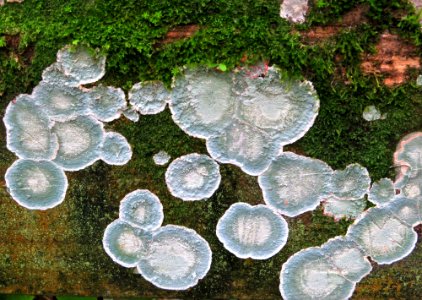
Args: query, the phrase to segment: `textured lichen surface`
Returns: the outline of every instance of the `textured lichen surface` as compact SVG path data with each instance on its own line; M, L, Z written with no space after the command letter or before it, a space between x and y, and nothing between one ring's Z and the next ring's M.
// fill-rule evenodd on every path
M7 104L21 93L29 93L41 79L42 71L55 61L57 52L63 45L83 43L107 53L108 61L104 84L123 88L127 93L136 81L162 80L170 87L170 77L186 64L212 65L230 69L238 65L240 60L252 63L265 59L279 66L287 77L304 75L313 83L321 101L319 115L310 131L298 142L286 150L322 160L336 170L356 162L367 167L373 181L384 177L393 178L392 157L395 145L407 133L421 130L421 89L415 86L417 73L407 72L408 83L392 88L383 87L383 72L364 75L360 67L364 57L373 52L386 29L415 48L413 57L420 58L421 32L418 20L404 1L318 1L310 9L305 23L294 28L280 17L280 1L172 1L171 8L166 1L26 1L20 4L7 4L0 8L0 109L3 115ZM264 202L255 178L244 174L233 165L221 165L222 181L219 189L209 201L182 203L171 196L164 184L164 168L154 164L152 156L160 150L166 151L174 158L193 152L206 153L205 144L200 140L190 138L173 123L170 112L166 110L158 115L141 117L139 122L133 123L123 118L108 124L108 128L122 133L133 147L134 155L129 164L119 167L109 166L100 161L81 171L68 173L69 187L65 201L59 206L46 212L30 211L20 207L10 198L3 183L0 188L0 218L8 222L0 222L0 291L4 293L96 295L120 297L215 298L279 299L278 278L280 267L290 256L304 248L321 245L334 236L345 234L349 221L341 220L337 223L318 209L288 220L290 232L287 244L277 255L265 261L239 260L226 251L217 239L214 231L218 220L232 203L242 201L253 205ZM167 292L156 288L130 270L118 266L102 251L101 238L107 225L117 218L119 201L129 192L139 188L149 188L161 198L166 216L165 224L176 224L193 228L210 243L214 257L210 272L196 287L184 292ZM353 298L358 299L394 298L399 299L418 299L422 293L420 262L422 258L422 244L417 243L414 251L407 258L388 266L378 266L357 285ZM6 149L6 130L0 123L0 174L4 174L16 157ZM362 121L362 110L369 105L374 105L387 115L387 119L370 122ZM185 24L193 24L197 32L179 36L188 37L169 44L165 40L182 32ZM324 33L331 24L335 32L327 41L324 37L308 39L308 32ZM356 8L364 12L358 23L353 23L349 14ZM43 76L64 83L55 69ZM387 55L391 49L387 47L380 55Z

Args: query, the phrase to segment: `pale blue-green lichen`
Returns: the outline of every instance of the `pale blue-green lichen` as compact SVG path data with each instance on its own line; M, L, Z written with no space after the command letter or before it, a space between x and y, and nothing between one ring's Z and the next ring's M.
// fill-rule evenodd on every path
M63 202L68 185L67 177L61 168L49 161L37 161L22 159L14 162L6 172L5 177L6 184L13 199L20 205L29 209L34 209L45 210L56 206Z
M170 99L170 91L166 89L162 82L158 81L148 81L144 82L141 82L134 85L129 92L128 97L130 104L138 111L142 114L147 115L152 114L156 114L162 112L165 108Z
M104 137L104 140L101 148L100 157L103 161L110 165L124 165L128 163L132 156L132 151L131 147L125 137L119 133L115 132L107 132Z
M106 252L115 262L124 267L135 267L143 256L148 252L148 248L151 241L151 234L136 227L134 227L127 223L119 219L117 219L107 226L104 233L103 240L103 247Z
M358 199L344 199L338 198L332 195L326 198L322 203L325 215L333 217L337 221L344 218L347 219L354 219L360 215L364 211L366 207L366 202L364 198Z
M161 225L164 218L163 207L157 196L148 190L135 190L124 197L120 204L119 211L119 218L124 221L134 226L147 231L158 229Z
M310 0L283 0L283 1L280 8L280 17L281 17L294 23L301 23L305 22L305 18L308 11L308 1Z
M176 197L186 201L202 200L203 199L210 198L218 188L221 180L221 177L218 164L207 155L193 153L178 158L170 164L165 174L165 180L168 188L171 194Z
M167 164L170 160L171 159L170 155L166 152L161 150L153 156L153 160L156 165L163 166Z
M378 181L373 183L369 192L368 196L368 200L373 203L379 206L381 206L385 204L390 202L394 198L396 193L395 192L394 184L392 180L388 178L383 178Z
M88 94L83 92L80 88L64 85L52 84L44 82L40 82L34 89L31 96L34 98L37 105L43 108L51 120L58 121L66 121L81 115L87 115L89 112L88 108L90 97Z
M333 171L327 164L319 160L295 154L291 152L284 152L275 158L267 170L257 178L263 193L265 203L274 208L281 213L290 217L294 217L307 211L314 210L319 204L324 199L329 195L332 189L331 182Z
M167 225L154 232L152 240L149 246L149 250L146 255L141 257L137 267L140 274L147 280L159 288L171 290L185 290L197 284L199 280L205 277L210 268L212 259L212 253L208 243L199 235L193 230L185 227L172 225Z
M92 50L82 46L72 47L74 46L66 46L57 52L57 66L64 75L72 78L77 81L79 85L94 83L103 77L105 73L105 67L106 57L97 53Z
M367 169L358 164L352 164L347 166L344 170L336 170L333 175L332 182L332 187L333 195L338 198L343 199L355 200L363 198L365 194L367 194L369 190L370 184L370 177Z
M6 128L7 136L7 148L21 158L40 160L49 160L54 158L57 154L58 144L56 136L51 132L51 128L54 124L42 108L36 105L35 100L28 95L22 94L9 104L6 110L3 120Z
M125 94L122 89L108 86L99 85L95 87L86 91L90 98L89 106L90 112L95 118L103 122L110 122L119 118L127 106Z
M267 259L273 256L281 250L286 243L288 235L288 226L283 217L267 206L263 205L252 206L246 203L234 203L223 215L218 222L216 232L218 238L227 250L240 258Z
M59 149L54 162L67 171L75 171L83 169L92 164L100 158L101 150L105 132L103 128L103 124L92 117L86 116L81 116L66 122L56 122L53 128L53 132L58 136Z

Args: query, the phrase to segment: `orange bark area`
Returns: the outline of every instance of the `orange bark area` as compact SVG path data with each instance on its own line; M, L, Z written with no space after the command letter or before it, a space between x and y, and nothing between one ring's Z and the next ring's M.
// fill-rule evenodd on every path
M363 72L367 74L376 75L383 75L384 79L383 81L386 86L393 86L401 84L405 82L407 78L406 73L409 68L420 69L420 59L416 53L416 47L408 43L398 36L387 32L386 32L381 35L380 40L376 46L376 54L369 54L364 57L361 66Z

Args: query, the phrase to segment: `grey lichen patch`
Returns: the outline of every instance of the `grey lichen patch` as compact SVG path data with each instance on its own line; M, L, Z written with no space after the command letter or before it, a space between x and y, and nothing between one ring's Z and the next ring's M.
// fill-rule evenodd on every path
M281 154L273 161L268 169L263 174L258 177L259 184L263 192L264 200L267 204L274 208L281 213L291 217L296 216L307 211L313 210L319 205L320 201L327 197L330 193L332 189L331 184L331 179L333 171L327 164L322 161L302 156L290 152L286 152Z
M371 272L372 268L371 264L365 255L365 253L361 250L357 244L343 237L338 237L331 239L322 245L321 248L328 259L335 267L340 272L342 276L353 282L358 282Z
M305 18L308 11L308 0L283 0L280 10L280 17L281 17L290 21L294 23L301 23L305 22Z
M400 141L394 154L394 164L396 167L396 173L395 188L402 188L407 182L411 178L417 177L422 171L422 132L415 132L406 136Z
M422 223L422 197L420 196L416 198L411 199L403 196L399 194L396 199L385 206L385 207L392 215L403 223L411 227L414 227Z
M165 178L167 186L172 195L186 201L201 200L211 197L217 189L221 181L221 177L218 164L207 155L193 153L176 159L170 164L165 174Z
M119 214L120 219L134 226L147 231L158 229L161 225L164 218L163 207L157 196L148 190L136 190L126 195L120 203Z
M124 165L129 162L132 156L132 151L131 147L128 142L124 136L116 132L107 132L104 139L101 150L100 156L101 160L102 160L108 164L113 165Z
M137 267L141 275L156 286L163 289L174 290L185 290L197 284L199 280L205 277L210 268L212 259L212 253L208 243L199 235L193 230L185 227L172 225L167 225L155 231L147 255L141 257L140 261Z
M15 161L6 172L5 176L6 184L13 199L22 206L31 209L45 210L56 206L63 202L68 185L67 179L63 171L55 164L49 161L35 161L23 159Z
M333 217L337 221L344 218L347 219L355 219L365 210L366 206L366 202L364 198L360 199L341 199L332 195L325 199L322 204L324 209L324 214Z
M130 106L132 107L128 107L122 111L122 114L129 120L133 122L138 122L140 118L139 114L134 107Z
M109 86L99 85L87 91L90 97L90 101L89 106L91 114L97 119L103 122L110 122L119 118L120 118L121 114L126 108L126 98L125 94L122 89Z
M395 196L395 191L394 184L392 180L388 178L383 178L378 181L373 183L369 192L368 196L368 200L373 203L379 206L381 206L392 201Z
M281 250L286 243L288 235L288 226L284 218L268 207L264 205L258 205L254 206L244 203L234 203L223 215L218 222L216 232L218 239L223 243L225 248L239 258L267 259L273 256Z
M40 107L36 105L34 99L27 95L22 94L9 104L7 108L3 119L7 132L7 148L11 151L15 153L18 157L37 160L47 160L52 159L56 156L58 145L56 136L52 134L51 127L55 122L51 122L44 110Z
M337 268L327 257L322 249L314 247L303 250L290 257L283 265L280 276L280 291L283 298L287 300L294 299L299 299L303 300L312 299L330 299L334 300L343 299L348 299L352 294L356 284L344 277L342 270Z
M367 121L373 121L385 118L384 115L381 114L380 110L375 107L374 105L372 105L365 107L365 108L362 115L363 119L364 119Z
M226 128L225 132L220 135L209 138L206 143L208 152L213 158L222 163L230 163L238 166L246 173L250 175L258 175L267 169L272 159L281 149L278 143L268 134L245 123L236 120Z
M57 122L53 128L53 132L58 136L59 149L54 162L65 170L74 171L82 169L90 165L100 158L101 150L105 132L103 128L103 124L92 117L86 116L82 116L66 122Z
M418 86L422 86L422 75L420 75L417 77L416 84Z
M170 99L170 91L166 89L162 82L158 81L148 81L144 82L141 82L134 85L129 92L128 96L130 104L138 111L142 114L148 115L149 114L156 114L162 112L165 108Z
M57 86L68 86L77 87L80 85L78 80L70 76L65 75L62 71L57 63L54 63L48 67L43 71L42 76L42 81L49 84Z
M232 79L228 74L204 69L187 70L182 78L177 78L171 96L169 105L171 110L174 122L183 129L186 133L195 137L206 138L219 134L230 124L234 111L234 99L232 93Z
M319 109L319 100L311 82L307 81L282 80L279 71L274 67L268 67L265 71L264 76L251 76L249 70L243 70L237 74L234 79L234 90L237 102L236 116L241 120L268 133L271 137L276 137L279 146L290 144L303 137L313 124Z
M416 244L417 238L416 232L409 226L397 219L386 207L382 208L371 208L366 212L350 226L346 236L358 244L364 251L368 255L375 261L380 264L390 264L403 258L410 254Z
M170 160L171 159L170 155L166 152L161 150L153 156L153 160L156 165L163 166L167 164Z
M367 169L358 164L352 164L347 166L344 170L335 170L332 180L333 188L332 186L333 195L340 199L355 200L363 198L366 193L368 193L370 185L371 180Z
M130 225L119 219L117 219L107 226L104 233L103 244L104 249L109 256L117 263L125 267L135 267L141 258L148 252L148 248L151 241L151 235L148 233Z
M40 105L52 121L67 121L80 115L84 115L88 114L89 95L83 92L80 88L60 84L52 84L45 82L41 82L33 91L32 96L39 107Z
M80 46L76 47L66 46L60 50L57 55L57 65L62 72L67 76L71 77L78 81L78 83L82 85L96 82L104 76L105 72L105 67L106 57L97 53L90 49Z

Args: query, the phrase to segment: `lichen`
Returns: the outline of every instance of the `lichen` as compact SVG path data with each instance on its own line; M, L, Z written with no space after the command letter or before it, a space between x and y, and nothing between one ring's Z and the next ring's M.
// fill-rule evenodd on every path
M369 192L368 196L368 200L373 203L379 206L381 206L385 204L390 202L394 198L395 194L395 190L393 181L391 179L387 178L383 178L378 181L373 183Z
M219 165L207 155L193 153L188 155L183 156L176 159L170 164L165 174L165 178L167 186L172 195L186 201L200 200L210 198L218 188L221 180L221 176L219 170Z
M6 184L13 199L20 205L29 209L34 209L45 210L56 206L63 202L68 185L67 179L63 170L53 163L49 161L37 161L21 159L13 163L6 172L5 177Z
M369 105L371 106L366 106L362 114L363 119L364 119L367 121L373 121L377 120L382 119L382 115L380 111L373 105Z
M125 94L122 89L108 86L99 85L87 91L90 97L89 107L92 115L97 119L103 122L110 122L119 118L120 118L121 114L126 108L126 98Z
M305 22L305 18L308 11L308 0L283 0L280 10L280 17L281 17L290 21L294 23L301 23Z
M163 289L174 290L185 290L197 284L199 280L203 278L210 269L212 257L212 253L208 243L199 235L193 230L185 227L172 225L167 225L154 232L152 240L149 246L148 255L142 256L137 267L141 275L156 286Z
M53 132L58 136L59 149L54 162L67 171L76 171L84 168L92 164L100 158L101 148L104 138L104 133L103 124L92 117L88 116L81 116L66 122L57 122L53 128Z
M344 170L336 170L333 175L332 182L332 187L333 195L338 198L341 199L355 200L363 198L366 193L368 193L370 185L370 178L367 169L358 164L352 164L347 166Z
M132 151L131 147L125 137L119 133L115 132L107 132L104 137L104 140L101 148L100 157L103 161L110 165L124 165L129 162L132 156Z
M147 190L135 190L124 197L120 204L119 211L119 218L124 221L134 226L147 231L158 229L162 224L164 217L162 204L156 195Z
M343 218L348 219L354 219L360 215L364 211L366 207L366 202L364 198L360 199L341 199L331 195L323 201L322 206L323 204L324 214L333 217L337 221Z
M9 104L6 110L3 120L6 127L7 135L7 148L21 158L40 160L46 160L53 159L56 155L58 147L57 137L51 133L51 127L55 122L51 122L44 110L40 107L36 105L34 99L28 95L22 94Z
M244 203L235 203L227 210L217 223L216 233L218 238L227 250L240 258L267 259L273 256L281 250L286 243L288 235L288 226L286 221L272 209L264 205L258 205L254 206Z
M158 81L148 81L144 82L141 82L134 85L129 92L128 96L130 104L138 111L142 114L146 115L151 114L156 114L162 112L165 108L170 99L170 92L164 86L162 82Z
M57 65L61 72L67 76L71 77L76 80L80 85L94 83L103 77L105 73L105 65L106 57L102 55L92 53L92 50L82 46L74 47L70 46L66 46L57 52Z
M284 152L275 158L267 170L257 178L263 193L265 203L274 208L281 213L290 217L294 217L307 211L313 210L319 205L320 201L326 198L330 193L332 189L331 182L333 171L327 164L319 160L314 159L298 155L291 152Z
M156 165L163 166L167 164L170 160L171 159L170 155L166 152L161 150L153 156L153 160Z

